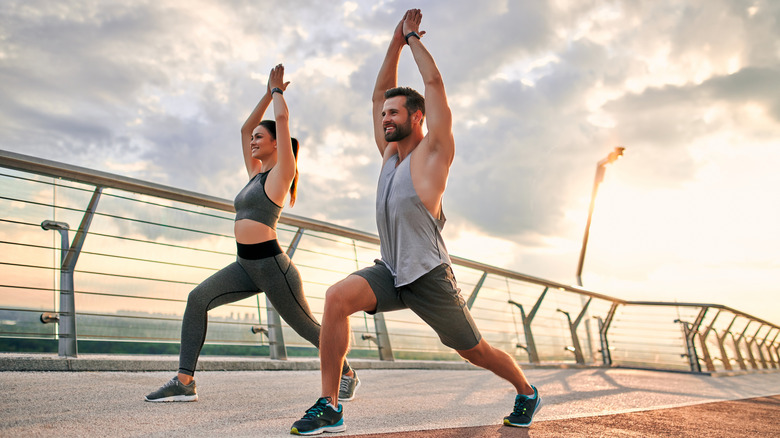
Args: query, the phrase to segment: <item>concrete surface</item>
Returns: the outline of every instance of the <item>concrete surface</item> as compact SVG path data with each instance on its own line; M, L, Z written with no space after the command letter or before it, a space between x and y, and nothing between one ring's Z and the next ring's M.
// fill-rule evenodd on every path
M632 418L654 418L666 408L690 409L707 403L762 398L774 401L756 405L765 408L768 425L775 425L780 414L776 396L780 393L780 372L723 377L622 369L529 369L526 373L530 381L538 387L545 405L530 430L518 430L500 426L501 419L511 411L514 393L510 386L492 373L474 368L443 370L407 369L374 369L357 367L362 384L355 400L344 404L347 433L328 436L394 433L408 436L670 436L639 421L632 433ZM231 436L288 437L290 427L319 396L319 371L313 370L203 371L196 374L200 401L191 403L147 403L142 398L174 376L173 371L133 372L100 371L76 372L0 371L0 437L65 436L194 436L198 437ZM691 422L690 431L705 430L706 422L718 421L718 417L702 420L695 416L683 415L677 422ZM603 425L606 418L617 418L621 428ZM581 427L591 430L592 434L576 435ZM567 433L565 424L574 423Z

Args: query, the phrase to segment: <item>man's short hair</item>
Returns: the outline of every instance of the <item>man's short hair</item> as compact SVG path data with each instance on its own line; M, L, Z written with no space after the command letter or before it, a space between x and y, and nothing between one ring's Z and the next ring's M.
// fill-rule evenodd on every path
M423 116L425 116L425 101L423 96L415 90L409 87L395 87L387 90L384 95L385 99L388 99L399 96L405 96L406 100L404 107L406 108L410 115L419 110L422 112ZM420 123L422 124L422 118Z

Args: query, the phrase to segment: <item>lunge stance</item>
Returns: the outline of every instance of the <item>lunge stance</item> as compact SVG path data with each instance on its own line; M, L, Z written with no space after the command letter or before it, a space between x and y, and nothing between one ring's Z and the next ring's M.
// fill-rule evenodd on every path
M236 214L234 232L237 244L237 260L208 278L195 288L189 295L183 319L178 374L162 387L146 396L144 400L152 402L194 401L198 399L194 377L197 361L206 336L208 311L218 306L234 302L264 292L280 316L300 335L315 346L319 346L320 326L311 312L303 292L300 274L290 259L282 250L277 240L276 225L289 191L290 205L294 205L297 193L297 140L291 137L289 129L289 112L283 94L289 82L284 83L284 66L279 65L271 70L266 92L241 128L243 156L250 180L235 199ZM360 381L345 361L341 373L340 396L351 400ZM275 120L261 120L272 101Z
M520 368L508 354L489 345L481 336L458 289L441 233L445 220L442 208L442 198L454 153L451 112L440 73L432 57L421 42L419 28L422 16L419 10L408 10L396 28L378 76L373 95L373 114L375 139L383 162L378 184L376 207L376 218L380 241L381 258L373 266L358 271L331 287L327 292L320 342L322 388L321 397L291 429L291 433L304 435L345 431L342 405L338 404L339 372L345 359L349 344L349 315L359 311L374 313L410 308L435 330L443 343L452 348L471 363L489 370L513 384L517 392L513 412L503 420L507 426L529 427L542 402L537 390L529 384ZM397 88L397 69L401 50L408 44L423 80L425 97L410 88ZM424 134L422 124L427 115L428 133Z

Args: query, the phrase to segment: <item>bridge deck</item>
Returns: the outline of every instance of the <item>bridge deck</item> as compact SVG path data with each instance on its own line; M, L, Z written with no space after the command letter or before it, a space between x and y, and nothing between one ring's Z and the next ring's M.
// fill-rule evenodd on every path
M527 369L528 379L539 388L545 404L530 431L500 427L501 418L510 412L514 395L511 386L491 373L480 369L373 369L357 366L362 383L355 400L344 404L347 432L336 436L387 433L398 436L502 436L725 436L780 436L780 371L724 377L623 369ZM66 372L0 371L0 435L5 436L190 436L248 436L277 437L288 436L290 426L319 396L319 372L315 369L268 371L202 371L196 375L200 401L193 403L144 403L143 396L171 378L173 371L134 372L120 371ZM9 370L9 363L25 361L5 354L0 370Z

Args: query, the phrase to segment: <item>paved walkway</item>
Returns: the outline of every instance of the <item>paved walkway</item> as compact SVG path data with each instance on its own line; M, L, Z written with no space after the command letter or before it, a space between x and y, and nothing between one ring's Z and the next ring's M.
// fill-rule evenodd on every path
M780 372L723 377L622 369L527 369L528 379L540 389L545 405L529 431L500 426L501 419L511 410L514 393L508 384L487 371L476 369L433 370L415 369L366 369L357 368L362 382L356 400L345 404L347 432L333 436L383 434L392 437L446 436L507 437L576 436L780 436ZM318 370L282 371L204 371L196 374L200 401L193 403L144 403L143 396L171 378L173 371L133 372L72 372L0 371L0 437L69 436L106 436L287 437L290 426L319 396L319 374Z

